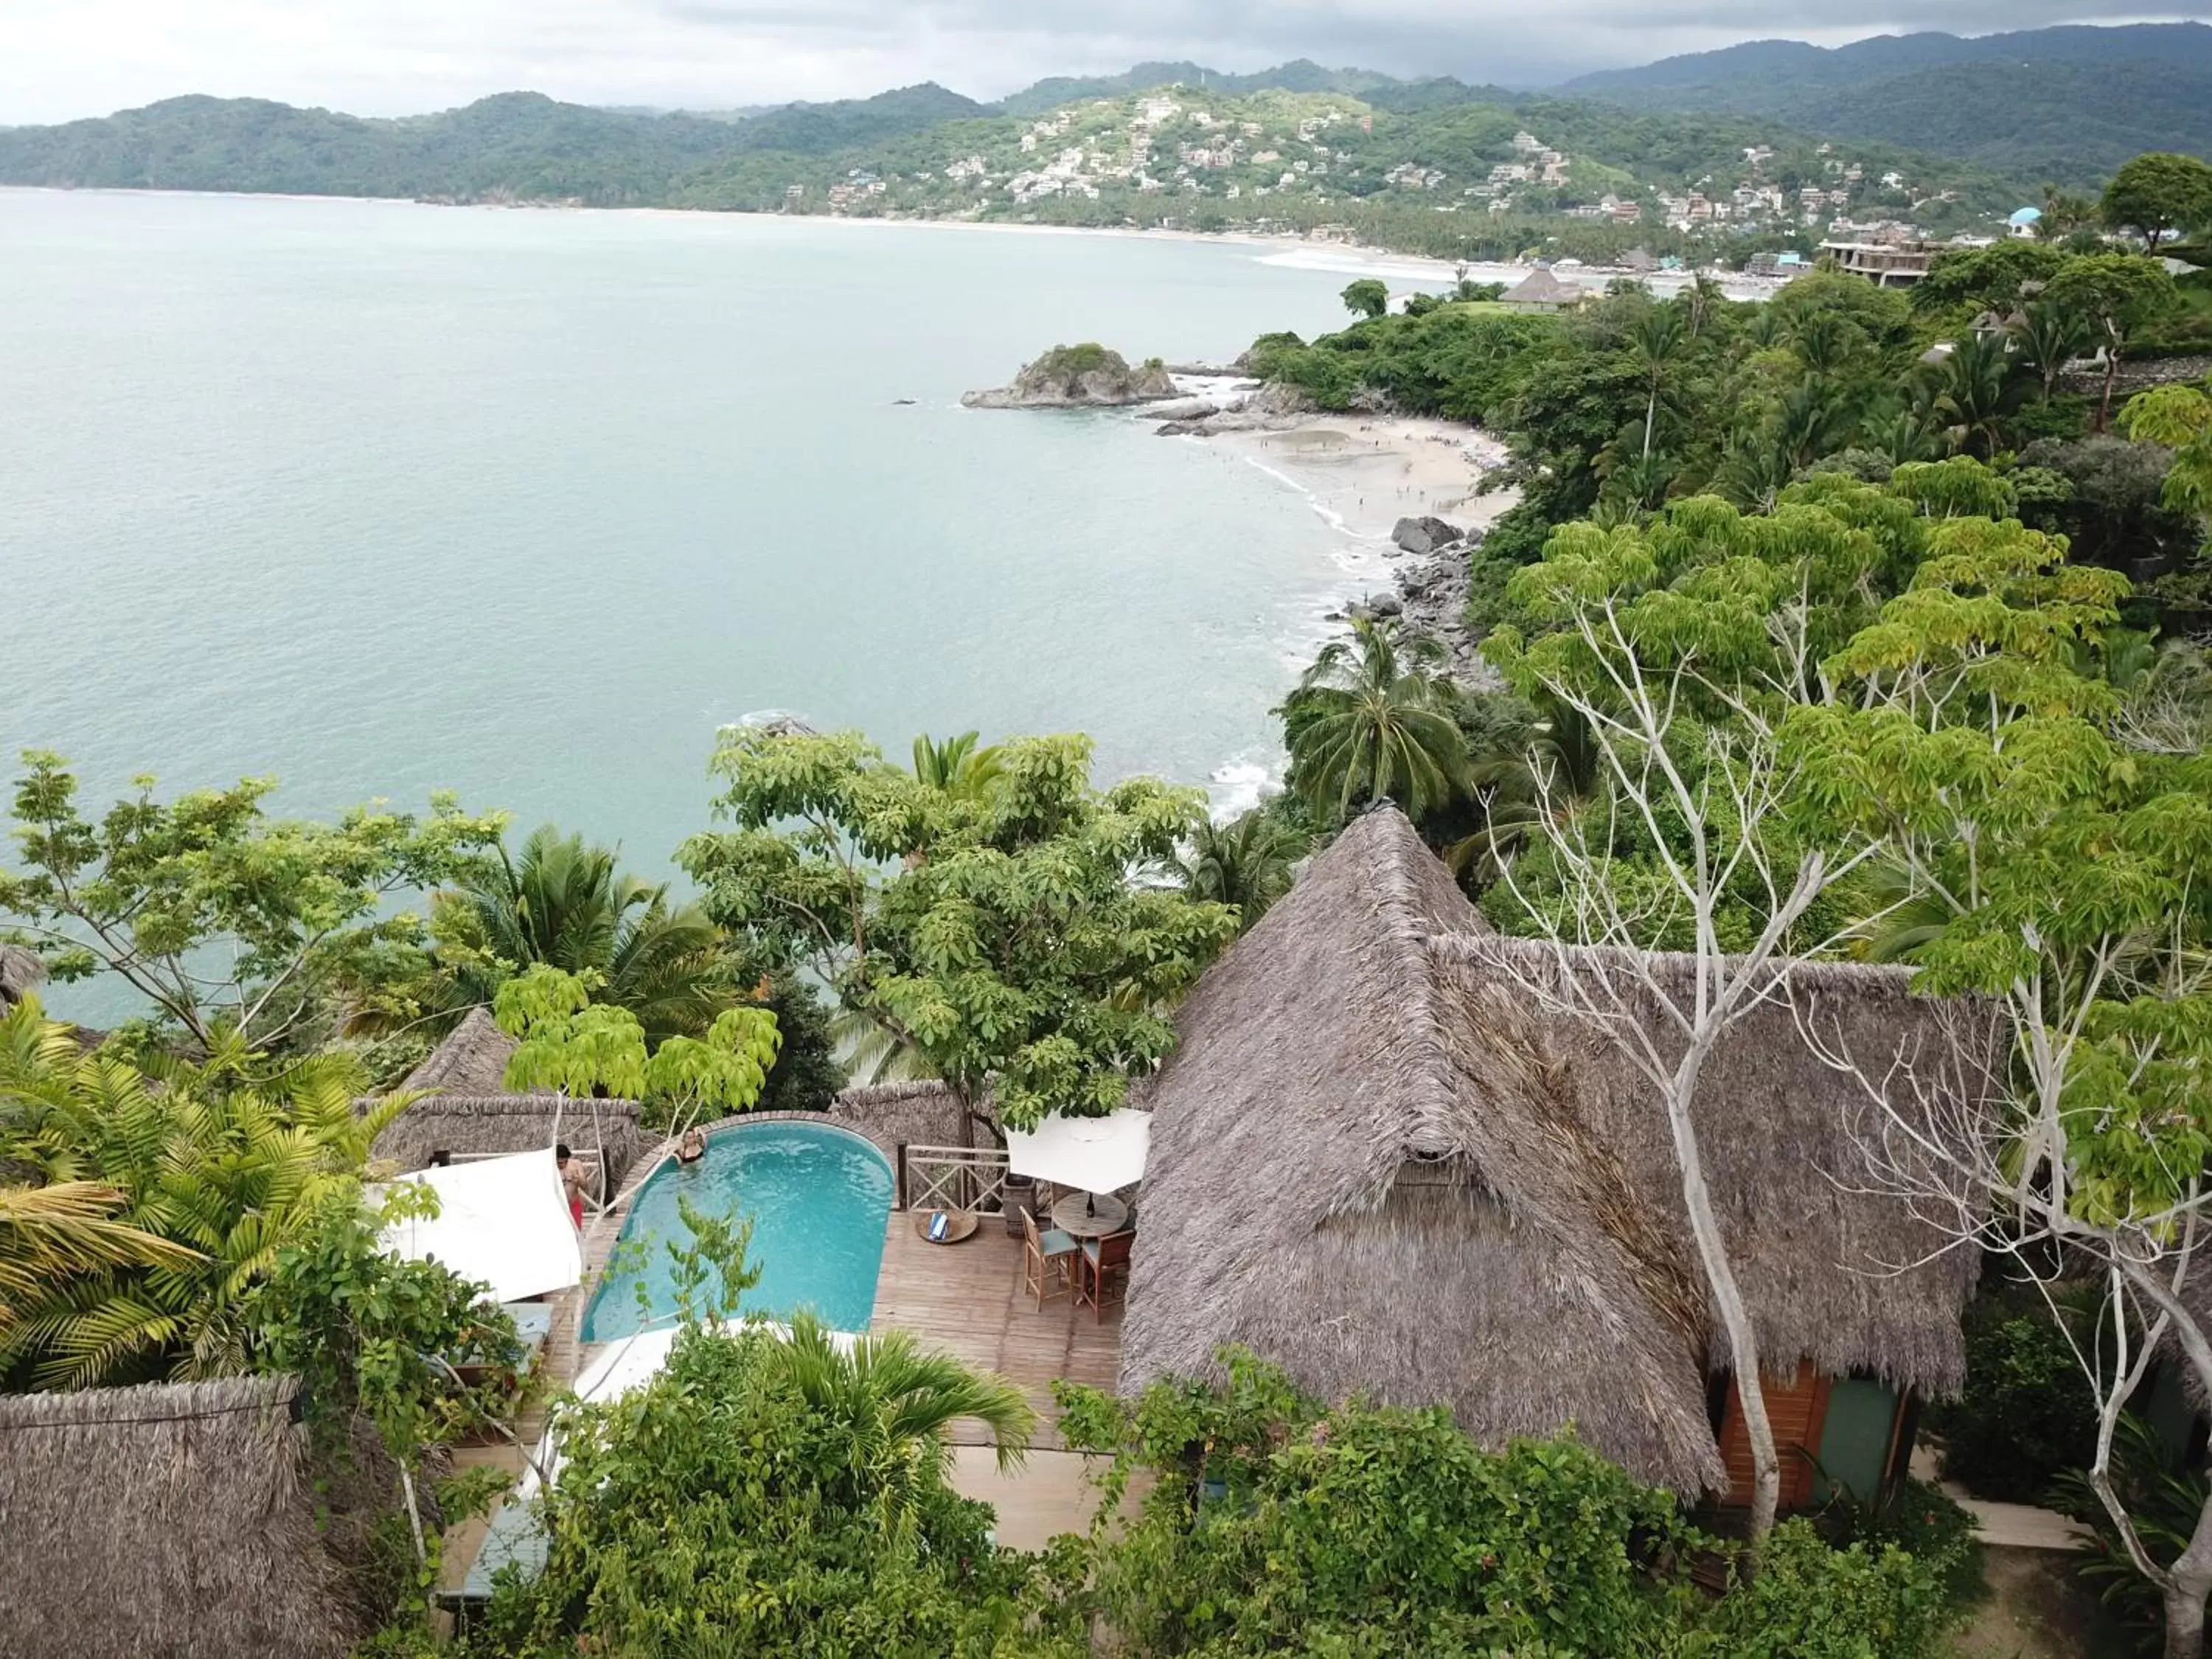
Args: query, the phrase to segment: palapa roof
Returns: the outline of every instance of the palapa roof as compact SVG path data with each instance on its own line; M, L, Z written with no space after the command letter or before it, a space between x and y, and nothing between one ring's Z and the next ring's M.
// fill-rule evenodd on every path
M581 1151L603 1137L606 1157L605 1192L611 1195L633 1163L659 1139L641 1127L636 1102L505 1091L504 1069L517 1044L480 1007L473 1011L402 1083L402 1089L437 1091L408 1107L375 1141L370 1157L403 1173L427 1167L433 1153L501 1154L539 1150L562 1140Z
M1579 285L1564 281L1548 269L1540 268L1499 296L1502 303L1565 305L1578 303L1586 297L1587 290Z
M433 1153L442 1151L458 1154L503 1154L539 1150L563 1140L580 1152L603 1139L607 1193L617 1189L631 1164L659 1139L641 1127L639 1104L629 1101L562 1097L551 1094L507 1094L488 1096L434 1096L411 1104L376 1139L370 1157L403 1173L427 1168Z
M0 940L0 1009L20 1000L45 980L46 968L40 956L26 947Z
M317 1522L317 1494L305 1470L306 1430L290 1418L296 1385L290 1378L239 1378L0 1398L0 1652L69 1659L227 1659L252 1654L339 1659L368 1633L368 1625Z
M477 1006L403 1080L402 1088L435 1090L455 1094L484 1097L503 1093L505 1068L518 1045L515 1040L500 1029L488 1009Z
M1706 1406L1708 1375L1727 1363L1688 1231L1663 1110L1652 1089L1601 1030L1540 1011L1512 971L1541 971L1547 951L1489 931L1401 814L1386 807L1357 819L1201 982L1178 1016L1179 1044L1145 1096L1157 1115L1123 1334L1123 1387L1133 1389L1163 1375L1212 1375L1217 1346L1238 1342L1279 1361L1303 1387L1333 1400L1357 1392L1402 1405L1445 1404L1486 1444L1575 1425L1586 1442L1645 1480L1688 1492L1723 1483ZM1711 1056L1696 1115L1713 1196L1770 1364L1816 1364L1947 1391L1964 1373L1958 1318L1976 1267L1965 1251L1894 1274L1936 1245L1896 1204L1844 1192L1828 1173L1849 1171L1850 1094L1802 1042L1786 1006L1756 1012ZM1885 1066L1935 1006L1908 996L1904 970L1826 965L1800 970L1799 1005L1867 1063ZM1588 971L1607 965L1596 953L1574 953Z

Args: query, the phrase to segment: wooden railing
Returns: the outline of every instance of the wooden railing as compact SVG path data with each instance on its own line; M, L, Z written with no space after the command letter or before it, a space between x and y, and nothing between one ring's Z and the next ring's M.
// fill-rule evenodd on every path
M900 1186L903 1208L994 1212L1003 1210L1008 1155L1003 1149L912 1145L903 1146Z

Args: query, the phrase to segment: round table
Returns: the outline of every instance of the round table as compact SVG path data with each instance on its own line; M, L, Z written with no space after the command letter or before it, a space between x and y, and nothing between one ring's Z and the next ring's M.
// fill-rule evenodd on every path
M1050 1218L1054 1226L1078 1239L1096 1238L1121 1230L1128 1218L1127 1204L1109 1194L1090 1194L1078 1190L1061 1197L1051 1206Z

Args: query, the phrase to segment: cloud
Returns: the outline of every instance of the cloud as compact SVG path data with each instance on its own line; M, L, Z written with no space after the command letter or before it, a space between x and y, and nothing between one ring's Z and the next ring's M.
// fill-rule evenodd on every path
M1579 71L1783 33L1832 45L1871 33L1932 28L1972 33L2065 21L2133 21L2107 0L1896 0L1839 28L1832 6L1802 0L1558 0L1537 11L1492 0L0 0L0 123L65 120L187 92L261 96L370 114L415 113L520 88L584 102L707 107L859 95L930 79L979 97L995 97L1047 75L1116 72L1141 59L1192 60L1243 72L1297 57L1403 73L1536 85Z

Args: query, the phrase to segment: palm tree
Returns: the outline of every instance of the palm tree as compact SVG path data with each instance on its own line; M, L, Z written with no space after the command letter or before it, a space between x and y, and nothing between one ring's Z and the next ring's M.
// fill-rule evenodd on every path
M1291 888L1295 862L1307 851L1307 838L1272 814L1255 807L1225 824L1210 821L1201 825L1168 868L1192 899L1227 904L1239 912L1242 927L1249 929L1273 902Z
M940 742L924 735L917 736L913 744L914 775L927 787L963 799L977 799L1002 771L1002 751L997 745L978 748L979 733L972 730Z
M12 1348L14 1328L26 1309L49 1304L66 1293L66 1286L91 1274L116 1270L187 1269L199 1259L187 1248L113 1218L130 1196L118 1188L79 1180L42 1186L0 1186L0 1355Z
M855 1085L935 1079L939 1074L920 1047L908 1036L888 1027L866 1009L840 1006L829 1017L829 1033L836 1064L849 1083Z
M1483 827L1446 849L1445 859L1456 873L1486 883L1495 879L1504 864L1545 819L1547 805L1553 813L1572 812L1598 791L1603 757L1589 720L1571 707L1546 702L1542 717L1524 741L1512 744L1477 762L1470 773L1473 790L1483 805Z
M842 1351L835 1334L810 1312L794 1315L787 1340L767 1345L763 1361L769 1373L793 1388L813 1412L851 1434L848 1471L854 1502L876 1504L887 1532L908 1532L918 1523L920 1495L948 1468L951 1452L944 1431L958 1419L979 1419L994 1432L998 1467L1004 1472L1021 1465L1035 1431L1037 1415L1016 1386L994 1374L975 1370L950 1355L924 1352L910 1332L894 1330L860 1336Z
M2056 384L2069 362L2088 349L2089 337L2087 327L2075 314L2046 301L2028 305L2011 325L2010 331L2018 342L2022 360L2034 369L2041 384L2043 400L2048 403L2055 392Z
M1774 414L1773 433L1779 447L1789 456L1793 468L1802 468L1843 447L1859 420L1854 400L1833 380L1822 376L1810 375L1784 393Z
M1893 465L1936 459L1941 447L1925 415L1911 408L1899 405L1869 416L1862 424L1860 437L1864 445L1887 457Z
M1467 769L1465 741L1451 714L1449 685L1431 670L1442 662L1442 647L1426 635L1401 636L1393 623L1363 618L1353 623L1354 639L1328 645L1282 706L1294 785L1318 811L1340 820L1362 805L1392 798L1418 820L1464 793Z
M703 1032L732 999L720 951L720 932L696 903L671 904L667 886L617 872L616 854L548 824L532 832L514 860L501 843L492 857L479 860L459 886L436 896L434 926L446 948L441 957L468 1005L486 1004L511 974L540 963L594 980L593 1000L627 1008L637 1016L649 1042Z
M0 1344L0 1371L27 1361L34 1386L67 1389L167 1376L191 1378L235 1374L246 1364L247 1297L285 1248L304 1236L322 1203L361 1171L372 1142L413 1097L398 1095L362 1115L353 1106L365 1083L356 1061L327 1054L295 1063L274 1079L254 1076L255 1059L231 1036L198 1068L171 1062L149 1071L102 1054L82 1054L28 1003L7 1017L0 1042L0 1162L38 1175L48 1194L75 1187L81 1206L100 1189L121 1196L100 1218L118 1231L104 1235L108 1258L56 1264L10 1298L12 1315ZM135 1241L139 1234L163 1242L150 1249ZM46 1030L26 1033L27 1016Z
M1808 375L1827 378L1838 374L1864 345L1863 334L1844 316L1834 311L1814 311L1802 317L1792 330L1790 342Z
M2002 445L2003 423L2018 407L2025 387L2018 374L2019 359L2008 337L2002 334L1971 335L1958 341L1934 370L1932 409L1954 453L1977 454L1985 459Z
M1648 464L1652 453L1656 409L1666 373L1685 348L1687 338L1683 313L1672 306L1655 306L1644 312L1631 330L1632 346L1647 388L1647 411L1643 430L1642 459Z

